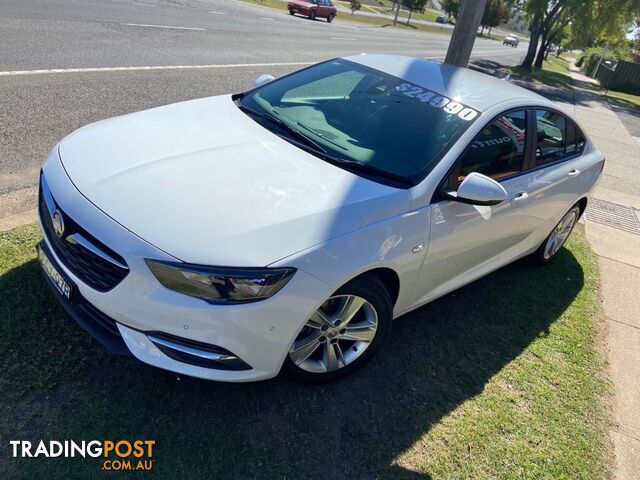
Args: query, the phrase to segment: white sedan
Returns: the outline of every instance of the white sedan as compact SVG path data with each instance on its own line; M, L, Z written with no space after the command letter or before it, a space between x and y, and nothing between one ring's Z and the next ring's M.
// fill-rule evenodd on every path
M605 161L574 120L551 102L517 86L469 70L415 58L383 55L361 55L327 61L277 79L263 75L251 91L178 103L92 124L69 135L53 150L41 173L39 212L44 238L37 250L47 279L66 310L107 348L169 371L219 381L252 381L274 377L282 371L302 381L329 381L353 372L369 360L391 335L392 320L524 256L544 265L557 254L583 211Z

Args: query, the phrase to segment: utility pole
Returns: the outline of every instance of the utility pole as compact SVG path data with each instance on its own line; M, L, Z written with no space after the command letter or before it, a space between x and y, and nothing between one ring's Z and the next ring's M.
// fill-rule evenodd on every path
M445 63L459 66L466 67L468 63L485 7L487 0L462 0L460 6L455 27L450 42L445 60Z

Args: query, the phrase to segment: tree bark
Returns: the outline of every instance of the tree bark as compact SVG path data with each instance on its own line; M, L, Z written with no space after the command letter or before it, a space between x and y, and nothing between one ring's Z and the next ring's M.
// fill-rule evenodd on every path
M538 45L540 34L540 28L542 21L541 16L544 14L540 11L536 11L531 22L531 26L530 31L531 34L527 52L522 64L521 67L527 70L531 70L535 55Z
M541 37L540 48L539 46L538 52L535 59L534 66L540 69L542 68L544 59L544 55L549 43L548 36L547 32L544 32Z
M555 25L559 17L556 17L546 24L546 30L542 34L542 39L541 44L536 57L534 65L538 68L542 68L543 62L547 57L547 52L550 45L558 33L558 29L555 28Z
M487 0L462 0L457 19L447 52L445 63L465 67L467 66L476 37Z

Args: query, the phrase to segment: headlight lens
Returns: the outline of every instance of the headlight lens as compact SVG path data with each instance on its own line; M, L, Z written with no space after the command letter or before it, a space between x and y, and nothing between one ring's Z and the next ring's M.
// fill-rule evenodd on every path
M170 289L217 304L233 304L253 302L265 299L272 296L285 286L295 272L295 268L241 268L211 267L146 259L147 264L161 284Z

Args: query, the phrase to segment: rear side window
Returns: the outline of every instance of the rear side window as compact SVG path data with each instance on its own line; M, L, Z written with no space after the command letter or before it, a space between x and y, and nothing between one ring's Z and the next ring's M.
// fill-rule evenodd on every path
M556 112L549 110L536 110L537 142L535 156L535 166L544 165L565 159L581 153L584 148L586 140L583 134L575 124L564 116Z
M454 173L455 177L451 181L451 186L455 186L464 180L469 173L477 172L498 180L514 175L522 171L524 163L527 129L527 112L523 110L518 110L503 115L485 127L474 139L459 161L459 166Z

